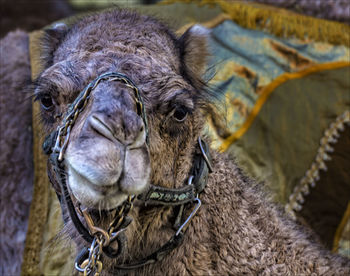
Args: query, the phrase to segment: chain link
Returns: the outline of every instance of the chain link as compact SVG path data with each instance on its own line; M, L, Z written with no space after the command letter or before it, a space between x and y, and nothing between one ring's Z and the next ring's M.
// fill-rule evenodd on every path
M85 276L90 275L99 276L102 270L103 266L101 261L100 258L102 251L103 239L96 235L89 249L89 254L88 258L83 261L80 267L78 267L79 272Z
M124 219L133 208L133 202L136 197L134 196L129 196L126 202L121 206L120 210L117 210L116 214L113 220L110 224L108 230L106 231L98 227L94 226L93 222L87 210L87 209L82 210L78 207L78 212L83 215L87 223L90 232L94 237L92 244L88 250L89 254L88 258L81 262L81 266L79 263L76 263L76 269L80 272L85 276L90 275L99 276L102 269L102 263L100 259L102 253L103 247L109 246L116 238L120 232L125 230L120 228Z
M114 237L113 233L116 229L118 231L124 219L132 209L133 207L133 201L134 201L136 197L134 196L129 196L127 200L122 206L120 210L118 211L117 212L113 220L110 224L108 229L108 233L112 236Z

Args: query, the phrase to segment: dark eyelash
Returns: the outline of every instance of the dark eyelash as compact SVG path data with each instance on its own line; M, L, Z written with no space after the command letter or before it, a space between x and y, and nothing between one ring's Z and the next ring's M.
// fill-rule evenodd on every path
M32 86L34 89L34 91L37 91L34 96L34 100L36 101L39 100L44 97L48 97L47 96L55 98L57 96L58 92L58 88L55 83L44 77L39 77L33 81Z
M172 105L171 106L171 110L178 109L182 109L182 110L190 115L192 114L193 110L185 105L181 104L174 104Z
M46 97L50 97L51 95L49 93L43 92L39 92L35 94L34 97L34 101L38 101Z

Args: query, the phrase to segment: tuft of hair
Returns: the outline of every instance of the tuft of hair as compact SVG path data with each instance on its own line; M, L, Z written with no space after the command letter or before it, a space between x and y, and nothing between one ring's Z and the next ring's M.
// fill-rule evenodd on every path
M41 55L42 65L46 68L52 65L53 63L53 55L56 50L62 42L64 39L69 30L69 28L65 23L59 22L60 23L56 23L51 27L49 28L44 30L44 35L40 42L41 50Z

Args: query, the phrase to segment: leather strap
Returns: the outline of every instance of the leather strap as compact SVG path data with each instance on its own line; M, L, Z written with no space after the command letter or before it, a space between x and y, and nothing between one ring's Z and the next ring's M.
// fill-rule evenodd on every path
M180 205L185 204L194 200L197 194L201 193L204 189L207 183L209 173L212 171L211 162L211 158L208 145L199 137L198 142L199 147L196 151L194 156L192 169L191 174L193 177L193 181L188 185L181 188L176 189L170 188L166 188L154 185L150 185L148 191L138 196L138 199L144 201L145 205Z
M52 153L50 156L50 162L55 166L53 166L56 176L56 178L60 185L61 191L61 195L58 197L62 206L62 201L63 201L67 208L70 217L75 227L78 232L87 242L91 244L93 240L93 236L91 236L89 232L79 219L77 214L69 192L66 184L65 177L64 173L65 171L64 165L60 162L59 162L57 157L59 153Z
M167 242L159 249L153 253L137 262L128 264L114 266L115 268L116 269L112 270L112 275L119 275L119 272L125 270L130 270L142 267L146 265L154 263L161 260L170 252L174 249L178 247L182 243L184 238L184 234L181 232L177 235L173 235L171 239ZM83 248L79 253L76 258L75 262L77 263L75 264L80 264L89 257L89 252L88 248Z
M189 185L182 188L176 189L165 188L160 186L150 185L149 190L145 193L141 194L137 199L144 201L145 205L181 205L187 203L191 201L195 198L195 188L193 185Z
M122 270L130 270L142 267L156 262L161 260L169 253L183 243L184 235L182 232L177 233L179 234L174 234L171 239L167 242L159 249L153 253L137 262L133 263L114 266L116 268L113 272L112 274L117 274Z

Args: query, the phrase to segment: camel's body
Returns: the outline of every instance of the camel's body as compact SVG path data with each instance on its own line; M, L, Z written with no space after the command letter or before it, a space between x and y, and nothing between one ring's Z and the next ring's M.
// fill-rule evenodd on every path
M148 266L135 271L135 275L299 275L348 275L350 271L350 261L331 253L313 240L311 233L307 233L303 228L285 216L282 211L270 202L260 186L244 176L236 164L225 155L215 154L213 162L215 173L211 174L206 188L201 197L203 205L191 223L186 233L183 245L176 249L164 260L154 265ZM139 244L132 245L131 251L147 255L151 253L166 241L174 232L164 230L164 224L155 224L145 236L148 243L143 246ZM155 217L155 221L172 221L172 213L168 210L164 210Z
M53 119L53 112L66 110L67 106L86 85L98 75L107 71L119 71L130 76L140 88L144 97L150 128L150 145L146 146L144 138L138 134L141 122L135 114L132 99L125 88L117 84L111 86L104 84L94 92L92 102L82 114L74 127L66 158L70 171L80 164L73 157L85 158L84 165L95 164L90 170L95 178L100 176L98 170L107 170L102 166L108 164L113 168L111 175L121 167L113 167L119 155L131 155L131 160L121 164L122 176L134 171L133 167L135 163L146 168L140 172L144 180L165 187L182 187L188 179L197 138L202 129L203 119L199 109L205 105L206 95L200 94L205 89L198 75L201 71L205 60L201 56L205 51L204 46L205 35L201 29L193 29L178 40L164 27L153 20L122 12L111 12L103 16L96 15L77 25L65 35L66 30L62 29L50 31L45 43L46 48L44 62L47 68L42 75L47 79L36 86L36 94L51 92L55 100L53 107L46 100L41 103L50 107L42 111L46 129L52 130L60 123L59 119ZM200 196L203 205L192 221L185 235L184 243L161 261L129 272L136 275L183 275L187 274L208 275L258 275L309 275L314 272L318 275L350 275L350 261L330 253L313 241L310 234L290 220L272 203L255 183L244 176L235 164L224 155L213 153L214 173L210 174L207 186ZM172 225L176 214L173 207L145 207L136 204L132 214L134 221L127 229L126 234L129 241L125 255L120 257L117 262L131 262L152 253L173 235ZM109 198L102 199L79 193L87 187L72 187L75 196L85 205L114 207L120 203ZM106 113L114 114L114 120L110 122L112 136L93 121L89 115L101 110L101 101ZM120 194L139 193L145 182L126 182L122 179ZM14 43L25 44L28 37L25 33L2 40L3 45ZM94 156L104 149L94 150L94 146L101 143L117 154L111 159L108 154ZM29 61L21 57L9 64L3 63L11 70L19 69L12 64L25 63L28 67ZM104 273L113 270L114 261L104 258ZM127 141L137 149L131 153L124 147L114 146ZM184 119L181 114L174 115L180 105L190 111ZM30 77L27 69L22 75L16 75L17 82ZM13 82L8 82L7 90L13 92L19 89ZM86 245L81 239L75 238L78 248ZM104 135L111 140L118 136L118 142L106 142ZM69 173L70 186L75 181L73 173ZM55 89L46 85L52 81L56 83ZM86 185L94 185L90 179L86 176ZM70 223L72 237L76 236ZM84 155L92 147L93 153ZM144 172L151 168L150 175ZM89 144L91 138L95 144ZM107 183L109 179L101 179ZM1 80L6 76L2 73ZM105 104L103 99L109 99Z
M32 196L33 176L31 117L31 100L28 93L23 90L23 87L30 82L30 68L28 44L28 34L20 31L10 33L0 41L0 77L1 81L0 90L0 117L1 123L0 146L0 165L1 175L0 202L1 215L0 232L0 275L18 275L20 272L20 268L26 235L27 224Z

